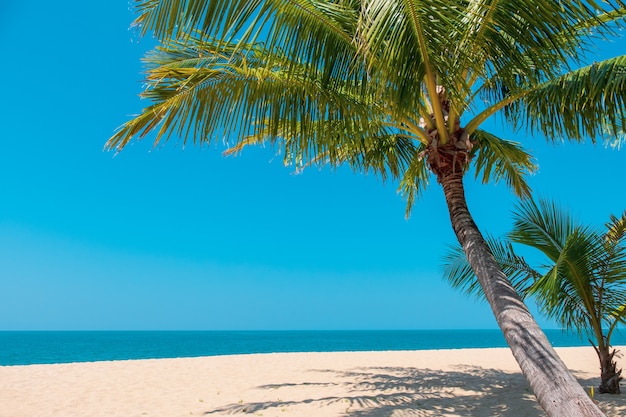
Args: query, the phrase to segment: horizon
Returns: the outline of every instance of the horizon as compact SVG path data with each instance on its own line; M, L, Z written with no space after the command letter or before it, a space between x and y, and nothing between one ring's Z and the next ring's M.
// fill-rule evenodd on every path
M327 332L343 332L347 333L352 332L447 332L479 332L486 331L501 332L500 328L438 328L390 329L368 329L364 328L362 329L229 329L216 330L214 329L99 329L95 330L89 329L47 329L43 330L39 329L0 330L0 333L15 333L22 332L26 333L49 332L53 333L70 332L92 332L96 333L101 332L117 332L121 333L128 332L187 332L191 333L196 332L214 332L218 333L237 332L245 333L298 332L306 333ZM545 331L556 332L558 331L571 336L576 336L575 331L561 328L549 328L541 327ZM617 328L614 334L620 334L622 329Z

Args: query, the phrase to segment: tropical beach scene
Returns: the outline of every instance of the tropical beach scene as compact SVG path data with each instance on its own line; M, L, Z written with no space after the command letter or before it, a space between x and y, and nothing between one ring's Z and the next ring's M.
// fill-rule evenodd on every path
M626 137L626 3L620 0L558 2L541 0L165 0L30 2L7 0L0 5L5 74L0 164L0 417L145 416L300 416L309 417L516 416L591 417L626 415L626 228L625 143Z

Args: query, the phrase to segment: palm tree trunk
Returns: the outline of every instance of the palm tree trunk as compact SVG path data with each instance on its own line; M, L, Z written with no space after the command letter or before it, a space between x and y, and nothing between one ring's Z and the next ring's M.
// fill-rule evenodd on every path
M611 353L609 345L601 345L595 348L600 362L601 370L601 381L598 389L599 393L621 394L620 393L621 370L617 370L617 365L613 358L617 351L614 349Z
M550 343L505 275L500 269L469 212L466 202L463 185L463 173L458 171L437 176L443 187L454 231L482 287L496 319L513 354L541 406L550 417L579 417L604 416L557 355Z

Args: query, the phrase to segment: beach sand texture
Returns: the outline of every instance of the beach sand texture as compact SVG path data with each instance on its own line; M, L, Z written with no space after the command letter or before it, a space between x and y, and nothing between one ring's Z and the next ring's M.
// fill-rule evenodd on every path
M75 416L154 417L212 416L317 417L396 417L451 416L518 417L543 415L508 349L497 348L419 351L257 354L177 359L142 360L0 367L0 417L71 417ZM599 374L596 355L591 347L557 349L559 354L584 387L597 386ZM626 416L626 394L616 395L596 395L596 400L608 416ZM617 364L625 366L621 358ZM617 348L626 353L626 347Z

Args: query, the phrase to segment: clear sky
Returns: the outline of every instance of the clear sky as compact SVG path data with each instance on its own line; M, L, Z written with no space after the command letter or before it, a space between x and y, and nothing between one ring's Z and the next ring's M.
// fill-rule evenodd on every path
M250 149L237 158L223 158L220 146L182 148L175 140L155 150L148 141L128 146L119 156L102 148L115 129L148 103L138 99L142 79L140 58L151 46L151 39L140 39L128 28L134 17L127 0L67 0L63 2L4 0L0 4L0 44L3 79L0 123L0 330L147 329L417 329L496 328L489 307L454 291L441 279L441 256L454 239L440 187L433 181L407 221L404 217L405 202L396 192L396 185L346 170L312 169L296 176L268 149ZM510 133L494 123L492 130L504 137L521 141L537 156L541 171L529 180L538 196L554 198L589 224L601 226L611 213L620 214L626 207L625 152L588 144L553 147L540 138L528 138L524 132ZM481 230L498 236L508 230L514 198L504 187L467 182L468 203ZM626 54L623 39L599 50L603 54ZM556 327L540 318L544 327Z

